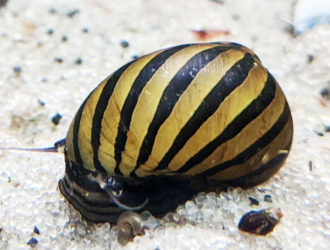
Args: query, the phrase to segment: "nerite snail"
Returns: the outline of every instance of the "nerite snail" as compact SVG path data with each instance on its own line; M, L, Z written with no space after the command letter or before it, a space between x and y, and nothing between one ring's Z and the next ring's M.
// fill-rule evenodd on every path
M126 210L147 210L156 216L160 216L174 209L198 192L220 185L248 188L259 184L267 180L277 172L287 158L291 146L293 134L293 124L289 107L281 88L273 77L262 65L258 57L250 50L240 45L232 43L184 44L182 45L154 52L131 62L118 69L95 88L80 107L69 129L66 139L54 146L65 145L66 176L59 182L60 191L73 206L89 221L115 223L119 215Z

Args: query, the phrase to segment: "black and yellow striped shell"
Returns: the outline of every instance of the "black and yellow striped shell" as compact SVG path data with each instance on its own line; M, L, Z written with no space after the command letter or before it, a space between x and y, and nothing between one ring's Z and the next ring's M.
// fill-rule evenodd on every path
M271 74L264 68L259 59L252 51L238 44L231 43L183 44L182 45L158 51L144 56L125 65L117 70L97 86L83 103L74 118L67 135L65 145L66 175L60 182L61 193L90 221L114 221L125 208L118 206L108 194L105 189L110 179L114 188L120 182L120 190L113 189L119 202L132 208L143 203L143 208L157 215L165 213L190 197L197 192L217 185L251 187L266 181L277 172L287 158L291 146L293 134L293 124L289 107L281 88Z

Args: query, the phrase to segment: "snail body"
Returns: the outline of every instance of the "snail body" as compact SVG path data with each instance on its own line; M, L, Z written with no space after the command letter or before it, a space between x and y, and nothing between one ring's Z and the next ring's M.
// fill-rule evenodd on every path
M293 133L293 124L289 106L280 86L269 72L264 68L259 59L252 51L238 44L231 43L184 44L158 51L139 58L121 67L99 84L81 105L71 124L65 142L66 174L59 184L61 192L81 213L88 220L98 222L106 221L114 223L122 212L131 208L138 211L145 209L156 215L162 215L171 210L197 193L218 185L248 187L259 185L274 175L284 163L291 148Z

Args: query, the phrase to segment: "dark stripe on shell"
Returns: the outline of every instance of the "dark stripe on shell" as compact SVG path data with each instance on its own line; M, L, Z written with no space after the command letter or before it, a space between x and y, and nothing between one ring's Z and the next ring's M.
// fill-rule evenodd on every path
M146 162L152 151L152 148L154 144L157 133L160 127L169 116L182 93L185 91L195 77L198 72L222 53L233 48L229 47L221 47L221 46L202 51L194 56L184 65L181 68L176 75L172 78L170 82L164 91L159 103L154 117L152 121L149 126L148 131L145 137L141 146L137 163L136 169L142 164Z
M233 159L222 163L200 174L200 176L210 176L218 173L233 166L242 164L249 160L252 157L266 146L272 142L282 130L290 118L291 116L289 107L286 101L285 107L281 115L274 125L262 136L254 143L245 150L239 154Z
M241 130L260 115L269 105L275 97L276 86L276 82L274 78L268 73L268 78L262 91L257 98L250 103L232 122L228 125L220 135L208 144L196 154L185 163L180 169L175 172L182 173L186 172L194 166L200 163L209 156L221 145L234 137L241 132Z
M225 98L235 89L242 84L247 77L252 67L253 69L255 60L253 58L250 54L246 54L243 58L236 63L230 70L228 70L221 80L220 80L202 102L189 121L185 125L175 139L171 147L160 162L155 170L161 170L166 168L176 154L183 148L185 144L189 139L200 127L209 117L213 115Z
M129 130L133 112L137 103L142 90L151 78L155 73L166 61L170 57L177 52L185 48L190 46L189 44L175 47L168 49L162 52L156 56L149 62L145 66L141 71L135 80L127 97L121 111L121 117L118 128L118 133L116 138L115 147L115 157L116 163L115 174L122 175L119 166L122 158L121 154L123 150L124 151L127 139L127 134Z
M84 109L86 103L88 99L91 94L85 99L85 100L80 107L74 119L73 138L73 147L75 158L76 163L81 166L83 166L83 162L81 156L79 148L79 132L80 124L82 113Z
M222 183L228 186L239 186L243 188L250 188L260 184L267 180L269 177L276 173L283 164L287 158L288 154L279 154L268 162L260 167L256 170L238 178L233 179L226 181L222 181ZM272 174L268 174L266 179L264 178L262 179L257 177L261 175L267 171L270 171L271 169ZM292 142L292 137L291 139L288 143L283 149L284 150L290 150Z
M98 157L98 151L100 144L100 135L103 117L108 104L110 98L119 79L123 73L134 61L125 65L118 70L114 72L114 73L108 80L103 89L96 106L92 124L91 138L91 142L93 150L93 163L96 170L106 173L106 171L101 164Z

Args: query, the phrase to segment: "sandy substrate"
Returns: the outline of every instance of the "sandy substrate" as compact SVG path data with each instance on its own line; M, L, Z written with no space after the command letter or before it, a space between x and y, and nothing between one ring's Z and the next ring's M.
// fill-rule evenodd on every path
M63 1L37 0L29 1L9 0L6 7L0 9L0 147L39 147L52 146L55 141L64 138L74 114L90 91L104 78L119 67L133 58L162 48L185 43L199 42L191 30L205 29L229 31L229 34L215 37L206 41L230 41L240 43L254 50L264 64L279 82L289 101L294 121L295 135L291 153L286 164L275 177L258 188L243 191L235 189L228 193L200 195L201 205L191 201L179 209L179 213L187 216L188 223L184 226L166 225L127 245L126 249L328 249L330 244L330 133L324 132L323 125L330 125L330 102L320 100L320 91L330 83L330 25L318 26L296 37L287 32L287 21L291 20L291 1L250 0L246 1L228 0L223 4L206 0L120 0L103 1L99 0ZM27 243L34 237L37 241L35 249L119 249L116 228L110 228L109 224L87 225L60 194L57 184L64 174L64 160L61 154L37 153L0 150L0 249L31 249ZM245 212L269 207L280 207L284 216L274 232L265 237L257 237L240 233L237 228L238 221ZM50 119L59 112L62 116L59 125L55 126ZM261 200L259 205L250 205L249 196ZM272 203L264 201L264 195L271 195ZM121 43L124 39L130 45L124 49ZM34 226L39 229L40 234L34 233Z

